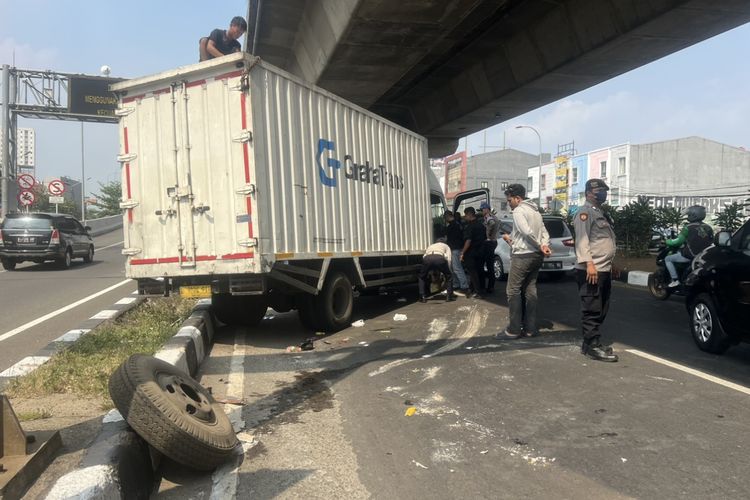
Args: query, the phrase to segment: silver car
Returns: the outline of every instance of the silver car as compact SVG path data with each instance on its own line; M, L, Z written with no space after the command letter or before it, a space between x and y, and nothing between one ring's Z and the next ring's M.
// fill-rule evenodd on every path
M543 221L550 237L550 248L553 254L543 261L541 272L554 279L559 279L567 272L573 270L576 263L575 246L571 230L563 218L559 216L545 215ZM510 246L500 236L495 253L494 267L495 279L505 279L510 269ZM513 220L504 218L501 221L501 232L509 233L513 227Z

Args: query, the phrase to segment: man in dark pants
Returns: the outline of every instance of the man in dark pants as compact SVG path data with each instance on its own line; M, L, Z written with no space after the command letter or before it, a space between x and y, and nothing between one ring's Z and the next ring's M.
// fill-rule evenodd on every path
M586 202L576 213L574 220L576 257L577 255L576 276L581 304L583 342L581 350L582 354L596 360L612 362L618 361L618 356L614 354L611 347L603 346L600 339L600 328L607 315L610 299L612 274L618 274L612 265L616 248L615 236L611 221L601 208L607 197L608 186L600 179L591 179L586 182Z
M437 242L427 248L423 257L423 263L418 278L420 297L420 302L425 303L427 295L427 285L426 280L429 273L434 270L441 272L445 276L447 291L446 301L455 301L455 296L453 290L451 266L451 251L449 246L444 242L444 238L439 238Z
M472 298L481 298L480 292L482 284L480 280L479 267L484 265L482 258L482 245L486 238L486 231L484 226L477 218L475 208L469 207L464 210L464 214L466 222L464 229L464 236L465 242L460 257L469 275L471 290L467 297Z

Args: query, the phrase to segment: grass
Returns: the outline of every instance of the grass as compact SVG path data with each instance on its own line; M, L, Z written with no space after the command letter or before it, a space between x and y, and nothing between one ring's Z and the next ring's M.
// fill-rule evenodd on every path
M52 413L47 410L43 409L37 409L24 412L19 412L17 415L18 420L21 422L25 422L49 418L53 417Z
M116 320L101 325L67 349L57 354L48 362L29 374L14 381L6 390L10 397L32 398L58 393L70 393L88 397L102 397L109 400L107 385L111 373L126 359L134 353L154 354L168 338L175 334L183 320L190 314L195 301L169 297L148 300Z

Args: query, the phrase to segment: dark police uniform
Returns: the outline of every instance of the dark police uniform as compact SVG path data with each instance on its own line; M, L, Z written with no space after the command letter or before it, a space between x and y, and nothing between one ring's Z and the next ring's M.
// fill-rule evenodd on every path
M471 287L475 294L480 294L482 290L482 285L479 270L479 266L483 266L482 253L482 245L486 238L486 230L480 219L475 219L472 223L467 223L464 227L464 240L471 240L470 246L464 256L464 266L468 274Z
M612 264L615 254L616 244L612 221L603 211L587 201L576 213L574 220L576 254L577 258L576 275L581 304L583 341L585 350L587 346L595 346L600 344L600 334L599 330L606 317L608 311L611 292L612 276ZM586 277L586 262L593 262L598 274L598 282L594 285L588 283Z

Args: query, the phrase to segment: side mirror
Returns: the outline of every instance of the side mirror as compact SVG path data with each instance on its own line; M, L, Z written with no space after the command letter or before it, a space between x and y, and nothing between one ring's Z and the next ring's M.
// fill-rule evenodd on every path
M731 233L725 231L721 231L715 235L714 241L717 246L730 246L731 242Z

